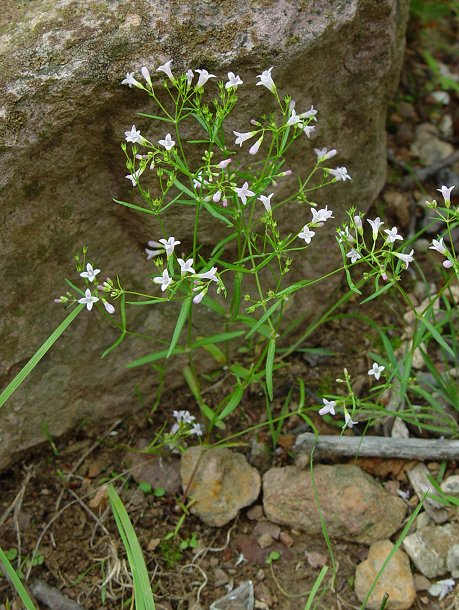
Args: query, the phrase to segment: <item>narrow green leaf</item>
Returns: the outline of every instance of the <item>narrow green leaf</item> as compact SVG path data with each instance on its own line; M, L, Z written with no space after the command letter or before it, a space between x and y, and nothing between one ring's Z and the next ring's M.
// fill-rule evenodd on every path
M210 215L224 223L229 227L233 227L234 225L227 217L217 211L209 202L204 201L202 202L203 206Z
M246 339L250 338L263 324L279 307L284 301L282 300L277 300L260 318L246 335ZM269 328L265 329L269 332Z
M310 609L319 589L320 586L328 571L329 567L325 565L322 568L319 574L316 579L308 597L304 610L310 610Z
M166 358L169 358L173 353L181 334L182 330L187 318L191 305L192 300L192 296L190 296L185 298L182 304L181 308L174 331L169 348Z
M126 202L119 200L113 199L113 201L120 205L133 209L137 211L152 215L156 215L156 212L147 208L142 207L128 202Z
M209 344L202 347L215 361L219 366L224 366L226 363L226 357L222 350L215 345Z
M168 349L148 354L138 359L134 360L130 362L125 366L128 368L133 368L156 362L161 359L166 358L170 350ZM174 355L184 353L184 348L180 347L176 347L173 352Z
M189 189L181 182L176 178L175 178L173 182L176 187L180 190L189 196L193 201L197 201L198 199L195 193L194 193Z
M441 347L451 355L454 360L456 356L450 346L446 342L435 327L427 320L424 318L420 318L420 320Z
M8 399L25 380L39 362L69 326L80 312L85 308L85 304L78 304L55 330L36 352L22 369L0 394L0 409Z
M245 389L242 385L238 385L232 392L229 396L229 400L222 411L217 417L217 421L222 421L232 413L239 405L244 395Z
M267 355L266 360L266 386L269 398L272 402L273 399L273 366L275 354L276 346L275 338L271 338L269 342Z
M365 299L360 302L360 305L367 303L380 296L386 292L391 289L394 284L394 282L389 282L391 283L386 284L381 288ZM359 294L363 294L360 291Z
M0 548L0 564L3 564L5 570L7 575L20 597L24 605L27 610L37 610L34 605L25 588L22 582L1 547Z
M211 344L226 342L239 337L243 335L246 331L240 330L236 331L232 331L218 334L203 338L196 341L191 345L191 349L196 349Z

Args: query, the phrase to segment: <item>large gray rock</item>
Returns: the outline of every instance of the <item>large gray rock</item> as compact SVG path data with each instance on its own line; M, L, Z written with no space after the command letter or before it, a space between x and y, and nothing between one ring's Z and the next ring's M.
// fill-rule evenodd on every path
M142 128L146 125L134 112L149 109L148 99L138 91L119 86L127 70L139 71L144 64L152 70L169 58L174 58L174 70L205 66L223 77L229 69L240 73L247 84L259 73L273 64L275 80L282 93L291 93L302 109L313 103L321 112L316 145L339 148L338 164L347 166L354 181L332 187L327 193L339 220L346 205L359 201L366 208L383 185L385 174L385 146L384 127L387 101L396 88L403 50L408 0L324 0L309 3L301 0L240 2L128 0L35 0L32 4L3 0L0 15L0 151L1 224L0 269L2 296L0 315L0 388L11 380L64 315L51 300L65 290L64 277L71 277L72 257L85 244L90 245L90 256L109 277L120 274L125 284L144 289L144 275L150 271L144 260L145 241L158 237L158 227L150 220L113 205L112 197L129 200L133 197L118 144L133 123ZM126 373L124 362L149 350L149 346L127 343L105 360L99 360L100 353L115 337L117 332L100 323L97 315L81 315L44 361L39 365L26 386L12 397L0 414L0 468L5 467L16 452L44 440L43 427L52 435L60 435L74 425L133 410L133 384L140 381L140 371ZM255 86L241 91L244 118L240 130L263 111L270 95ZM170 336L172 317L156 308L144 320L142 311L130 327ZM330 252L324 257L320 243L307 259L312 276L330 262ZM182 235L185 221L177 219L171 225ZM321 230L321 239L328 240L334 229L330 226ZM306 139L297 159L310 155ZM215 234L203 225L209 243ZM303 276L307 267L302 266L297 274ZM297 217L290 224L297 230Z

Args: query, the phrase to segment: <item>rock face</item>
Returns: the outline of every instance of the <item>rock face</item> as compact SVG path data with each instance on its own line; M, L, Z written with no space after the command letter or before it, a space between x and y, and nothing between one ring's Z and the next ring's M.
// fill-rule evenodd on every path
M389 600L385 608L389 610L408 610L415 603L416 593L413 576L411 572L408 556L403 551L397 550L384 570L375 587L365 607L369 610L379 610L385 593L389 594ZM360 602L364 601L374 581L384 562L394 546L390 540L382 540L373 544L370 549L368 559L357 566L355 580L355 591Z
M455 523L449 523L443 526L437 526L433 525L425 527L406 537L403 542L403 547L418 570L425 576L429 578L435 578L443 575L450 571L455 573L459 572L458 565L455 560L457 549L459 546L459 525Z
M181 467L182 485L188 496L194 498L195 502L191 507L191 512L196 514L207 524L211 526L223 526L236 517L241 508L251 505L257 498L260 492L261 479L257 470L249 465L243 455L233 452L226 448L205 449L199 446L190 448L182 456Z
M232 0L222 3L139 0L35 0L32 4L3 0L0 18L0 117L0 170L1 208L0 274L3 282L0 315L0 388L9 382L65 316L52 299L65 292L64 277L72 277L72 256L88 244L91 257L108 277L119 274L124 284L142 290L151 267L146 264L143 250L147 240L158 238L158 223L112 204L112 198L130 201L133 197L119 144L134 121L141 129L147 124L134 113L151 109L147 97L120 84L127 70L138 73L144 64L152 70L172 57L177 71L204 66L223 78L230 69L241 74L246 83L272 64L279 91L290 93L302 109L313 103L322 117L314 145L338 148L340 165L346 165L354 180L328 189L337 220L341 220L344 208L355 201L367 208L383 184L385 175L385 142L384 127L387 101L397 86L409 0L322 0L312 3L301 0L257 0L248 5ZM137 369L127 374L124 363L148 351L149 346L126 342L106 359L100 361L100 354L118 334L92 315L81 315L0 413L0 468L5 467L16 452L44 440L43 428L56 437L75 425L133 410L133 386L146 374ZM141 311L131 328L170 337L176 310L154 308L154 312ZM241 93L245 124L264 111L267 98L254 86ZM319 246L298 274L318 272L331 262ZM189 230L186 220L175 219L177 235ZM334 227L326 227L320 239L328 240ZM299 152L298 160L310 154L311 147ZM203 225L209 244L215 235ZM283 220L297 229L298 218Z
M385 492L379 484L357 466L349 465L339 465L335 466L317 465L314 470L314 481L329 536L335 538L368 544L390 536L401 526L406 510L403 501ZM282 468L273 468L263 476L263 498L265 514L270 521L305 531L312 536L320 535L322 530L310 472L300 470L293 466Z

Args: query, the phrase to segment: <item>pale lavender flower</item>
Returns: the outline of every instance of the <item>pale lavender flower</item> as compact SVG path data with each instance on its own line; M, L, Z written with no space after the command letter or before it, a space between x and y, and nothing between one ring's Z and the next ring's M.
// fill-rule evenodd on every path
M188 273L195 274L195 270L193 268L193 258L191 258L185 261L183 259L179 258L177 260L180 266L181 270L181 273L182 277L186 273Z
M202 289L199 293L195 295L193 299L193 303L198 304L200 303L207 292L207 288ZM197 289L193 289L195 290L199 290L199 288Z
M86 271L80 273L80 276L87 279L89 281L93 283L95 279L97 274L100 273L100 269L93 269L92 265L88 262L86 266Z
M236 88L238 86L243 84L243 82L239 76L240 75L236 75L232 72L228 72L228 81L225 85L225 89Z
M263 140L263 134L251 147L248 152L250 153L248 154L255 155L258 151L260 146Z
M152 240L151 240L146 243L151 247L149 248L154 248L153 250L151 249L145 248L145 252L147 253L147 261L156 256L163 253L164 252L164 248L162 244L156 241Z
M337 154L337 150L335 149L328 150L327 148L322 148L324 149L314 149L315 154L316 153L318 160L319 163L323 161L327 160L333 157Z
M315 234L315 232L309 229L308 225L304 225L303 229L302 230L298 235L298 237L302 239L308 244L310 244L312 238Z
M105 300L103 298L103 304L106 310L109 314L111 314L115 313L115 309L114 306Z
M345 226L344 229L345 230L339 229L337 231L339 237L338 241L341 243L343 242L348 243L353 242L355 241L354 237L350 234L350 230L348 226Z
M143 144L145 140L144 139L141 135L140 130L136 129L135 125L132 125L131 130L125 132L125 138L127 142L129 142Z
M190 434L192 435L201 436L203 435L203 429L202 425L198 423L194 423L190 430Z
M398 230L395 226L391 229L385 229L384 231L387 235L386 241L392 243L393 243L397 240L403 240L403 239L402 235L398 234Z
M429 249L435 250L444 255L448 254L447 253L447 250L444 244L444 238L440 238L439 240L432 239L432 244L433 245L429 246Z
M300 123L302 121L301 120L300 116L296 114L296 112L294 108L291 109L291 114L286 124L288 126L292 126Z
M230 163L231 163L232 159L230 158L225 160L224 160L220 162L217 166L218 168L223 169L227 168Z
M338 167L335 169L328 169L329 173L335 177L337 181L342 181L351 180L351 176L348 173L348 171L346 167Z
M378 363L373 363L373 364L372 368L368 371L368 375L370 376L374 376L376 380L379 380L382 372L385 370L385 367L377 364Z
M141 72L146 81L150 88L152 88L152 83L150 74L149 70L145 67L142 67Z
M358 424L358 422L353 420L352 419L347 410L348 409L344 409L344 413L345 423L343 427L342 426L342 430L345 430L348 426L348 428L352 428L353 426Z
M453 579L445 579L436 582L428 588L428 593L434 597L438 597L440 601L442 600L453 591L456 583Z
M325 398L323 398L324 407L322 407L319 411L319 415L324 415L330 413L331 415L335 415L335 411L336 401L330 401Z
M300 118L302 119L306 119L311 118L316 121L317 110L314 109L313 105L311 105L311 108L307 111L303 113L300 114Z
M303 130L305 134L309 139L311 135L314 131L315 129L315 126L304 126Z
M181 242L177 240L175 240L175 237L169 237L167 240L163 238L159 240L159 242L164 245L163 246L166 252L166 254L168 258L173 254L175 246L180 244Z
M450 202L451 192L455 187L454 185L450 187L443 186L439 189L436 190L440 192L441 192L442 195L444 199L445 204L449 204Z
M367 222L371 225L372 229L373 239L375 241L378 235L378 234L380 227L385 223L381 221L379 217L378 216L375 220L367 219Z
M254 131L242 133L235 131L233 131L233 134L237 136L236 139L235 144L240 144L238 145L242 146L242 143L251 138L259 132L255 131Z
M334 218L332 215L333 211L329 210L327 205L325 208L318 210L314 208L311 209L312 215L312 223L315 225L320 226L330 218Z
M212 74L208 74L210 73L208 71L204 69L201 70L199 69L194 70L199 74L199 78L196 87L197 88L203 87L206 82L211 78L216 78L216 76Z
M447 259L442 263L442 264L444 268L449 269L453 267L453 262Z
M125 78L121 83L121 84L130 86L128 87L132 89L132 86L141 87L143 86L134 78L134 72L127 72Z
M217 267L212 267L211 269L206 272L198 274L195 276L201 279L206 279L211 280L215 282L218 282L218 278L216 273L217 271Z
M276 90L276 87L271 75L271 70L272 72L273 67L272 67L267 70L263 71L262 74L256 76L261 80L255 84L258 85L262 85L269 89L271 93L275 94Z
M220 201L222 194L220 190L218 190L213 194L212 199L214 203L218 203Z
M140 175L143 173L144 169L140 168L139 168L132 174L126 175L125 177L131 181L133 187L137 186Z
M409 254L405 254L396 252L393 252L394 255L399 258L406 264L406 268L408 268L409 264L414 260L413 256L414 252L413 248Z
M171 65L173 61L174 60L169 60L164 64L158 67L156 70L157 71L163 72L171 81L174 84L175 80L171 70Z
M175 145L175 141L173 141L170 133L167 133L164 139L158 141L158 143L162 146L168 151L172 149Z
M154 278L153 277L153 282L161 285L161 291L165 291L171 284L173 281L171 277L170 277L167 269L165 269L162 274L162 276L158 276Z
M93 304L98 301L99 301L99 297L92 296L90 289L88 287L85 292L85 297L82 298L77 301L81 304L85 304L87 308L88 312L89 311L93 308Z
M234 190L239 198L240 198L244 206L247 202L247 197L251 197L255 195L255 193L248 189L248 182L246 181L243 185L243 186L239 188L235 187Z
M356 228L360 233L363 229L363 226L361 217L358 215L356 215L353 217L355 229Z
M274 193L269 194L271 195L266 196L262 195L259 198L258 196L258 200L262 202L267 212L271 212L271 199Z
M362 258L361 254L358 251L353 248L346 254L346 257L348 257L351 259L351 263L355 263L358 259Z
M185 74L185 75L187 79L187 87L191 87L190 86L194 77L194 74L192 70L190 69L189 68Z

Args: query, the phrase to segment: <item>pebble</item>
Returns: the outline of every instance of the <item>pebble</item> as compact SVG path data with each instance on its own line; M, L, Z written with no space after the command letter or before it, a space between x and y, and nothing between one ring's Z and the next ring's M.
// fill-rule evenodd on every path
M249 520L260 521L264 516L263 509L262 505L258 504L257 504L248 509L246 515Z
M414 574L414 584L416 591L427 591L431 585L431 583L429 579L424 576L420 574Z
M441 488L447 495L459 498L459 475L451 475L442 482L440 486Z
M454 547L459 539L459 524L449 523L441 526L437 525L427 526L406 537L403 542L403 547L418 570L425 576L429 578L435 578L443 575L448 572L447 562L449 550Z
M447 560L447 569L451 574L453 578L459 578L459 539L457 544L452 545L448 551Z
M423 166L430 166L444 159L454 152L454 148L450 143L446 142L440 138L438 131L435 126L429 123L422 123L416 127L415 134L415 139L411 147L411 154L419 158Z
M416 598L413 576L410 568L408 556L398 548L381 575L371 596L365 607L369 610L380 610L382 601L385 593L389 593L389 600L385 607L386 610L408 610L413 604ZM356 569L355 582L355 591L359 601L363 602L385 560L394 547L393 543L389 540L382 540L375 543L370 547L368 559L358 565Z

